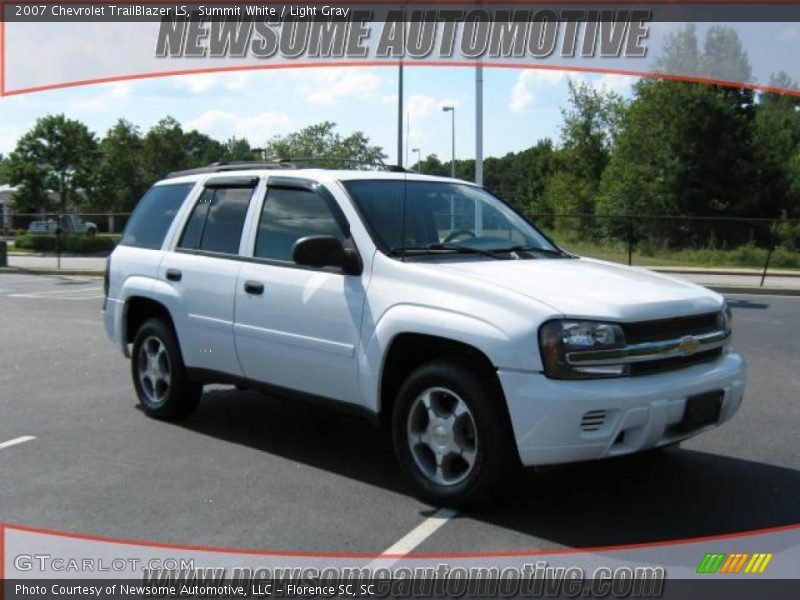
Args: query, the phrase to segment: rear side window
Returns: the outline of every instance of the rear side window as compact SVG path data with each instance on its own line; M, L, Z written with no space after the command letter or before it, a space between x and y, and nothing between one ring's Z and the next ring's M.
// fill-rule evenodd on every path
M196 204L183 233L178 248L226 254L238 254L241 235L253 189L248 187L223 188L206 188Z
M195 183L176 184L155 186L149 189L138 203L125 228L120 244L130 246L154 249L160 249L170 225L186 197Z

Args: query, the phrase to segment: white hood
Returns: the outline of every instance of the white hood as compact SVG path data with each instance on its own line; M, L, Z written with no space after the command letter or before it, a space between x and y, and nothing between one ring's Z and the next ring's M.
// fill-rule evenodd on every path
M721 309L722 297L703 287L646 270L590 259L543 259L445 262L430 267L454 271L527 296L552 307L565 316L628 321L661 319L715 311Z

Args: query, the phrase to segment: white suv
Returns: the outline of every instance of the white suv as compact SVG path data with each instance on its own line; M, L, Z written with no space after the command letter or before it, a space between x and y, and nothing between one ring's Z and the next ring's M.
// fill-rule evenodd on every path
M370 415L391 431L399 463L424 497L443 504L471 505L491 494L514 466L554 464L610 457L673 444L730 419L742 402L745 374L743 358L730 350L730 314L721 296L702 287L643 270L569 255L505 203L471 183L396 171L344 171L280 168L263 165L222 164L172 175L149 190L130 219L122 240L109 259L106 282L105 323L109 337L131 361L133 382L144 412L158 418L177 418L194 409L205 383L230 383L291 399L318 400Z

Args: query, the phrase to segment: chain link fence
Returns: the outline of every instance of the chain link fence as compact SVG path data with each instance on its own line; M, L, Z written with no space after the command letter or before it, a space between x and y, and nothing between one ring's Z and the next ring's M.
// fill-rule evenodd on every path
M800 278L800 219L621 215L574 214L540 214L526 213L526 217L549 236L561 247L576 254L635 266L722 269L742 269L759 270L762 274L762 282L769 272L796 270ZM102 257L109 254L119 240L130 213L87 213L0 214L0 231L11 256L18 255L60 257ZM458 225L460 214L441 216L446 221L454 220ZM464 227L468 226L469 219L465 216Z

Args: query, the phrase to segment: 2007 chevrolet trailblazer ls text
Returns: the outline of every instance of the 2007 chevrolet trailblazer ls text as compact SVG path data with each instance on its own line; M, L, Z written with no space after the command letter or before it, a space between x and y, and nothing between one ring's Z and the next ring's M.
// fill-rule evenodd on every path
M699 286L639 269L573 256L563 251L505 203L474 184L398 171L301 169L265 164L220 164L172 175L151 188L139 203L109 261L106 276L105 324L110 337L131 361L134 386L145 413L158 418L176 418L194 409L205 383L231 383L292 399L320 400L371 414L390 430L399 462L422 496L439 503L463 506L485 500L514 466L551 464L597 459L671 445L730 419L742 403L745 375L743 358L730 350L731 318L722 296Z

